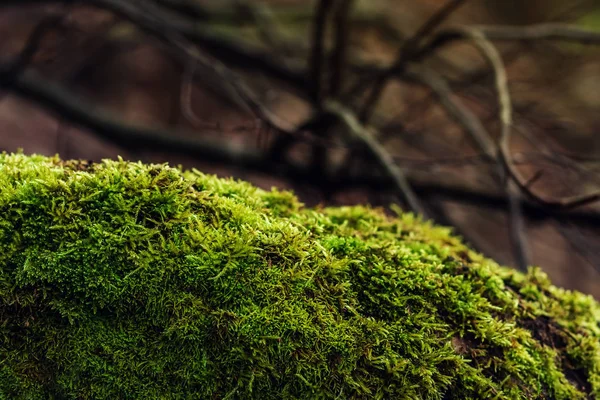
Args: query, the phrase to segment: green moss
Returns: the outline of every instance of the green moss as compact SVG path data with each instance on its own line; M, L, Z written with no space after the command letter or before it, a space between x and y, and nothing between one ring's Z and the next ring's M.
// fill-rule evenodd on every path
M600 397L600 307L591 297L555 288L538 268L526 275L504 268L465 247L448 229L432 226L407 213L391 219L379 211L363 207L305 209L290 193L260 190L250 185L159 165L112 161L94 164L19 154L0 155L0 398L113 399L117 398L172 399L367 399L416 398L579 399Z

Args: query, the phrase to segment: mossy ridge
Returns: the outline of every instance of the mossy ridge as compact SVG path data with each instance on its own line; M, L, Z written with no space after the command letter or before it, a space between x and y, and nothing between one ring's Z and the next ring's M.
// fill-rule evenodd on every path
M391 219L379 211L361 207L306 209L289 192L263 191L250 185L159 165L111 161L94 164L19 154L0 155L0 398L261 398L414 398L435 399L496 398L567 399L600 398L600 307L591 297L553 287L538 268L525 275L502 267L467 248L446 229L424 223L407 213Z

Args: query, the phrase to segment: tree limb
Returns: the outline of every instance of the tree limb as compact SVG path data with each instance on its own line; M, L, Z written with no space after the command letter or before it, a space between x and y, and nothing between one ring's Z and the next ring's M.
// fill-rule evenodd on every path
M338 102L328 101L324 105L324 111L334 114L340 119L352 134L352 139L361 142L392 179L396 187L411 210L427 218L425 210L421 204L406 178L403 171L395 162L393 158L381 143L364 127L353 113Z
M327 20L333 8L334 0L318 0L313 24L312 49L309 62L309 82L311 89L311 94L313 99L316 103L320 103L326 95L323 91L323 87L322 83L324 78L324 71L326 70L325 43Z
M332 63L330 81L329 95L335 99L339 96L342 86L345 81L346 55L348 48L348 42L349 36L348 27L349 23L348 19L350 10L352 6L353 0L340 0L337 9L334 14L335 38L335 45L333 51Z
M413 59L422 41L434 30L453 12L464 3L464 0L449 0L443 7L423 24L412 37L407 40L400 48L397 56L392 67L389 71L385 71L377 76L374 83L360 112L360 120L363 122L368 122L377 103L387 83L393 76L396 73L403 70L408 63ZM350 92L356 92L355 88ZM357 84L360 86L361 82Z

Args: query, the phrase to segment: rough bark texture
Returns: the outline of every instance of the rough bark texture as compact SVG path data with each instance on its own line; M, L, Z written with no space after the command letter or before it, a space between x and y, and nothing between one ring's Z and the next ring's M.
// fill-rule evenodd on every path
M260 190L250 185L165 166L108 160L98 164L19 154L0 154L0 398L46 399L183 398L222 399L339 398L358 399L389 398L460 399L470 398L579 399L600 397L600 306L589 296L553 287L539 269L533 268L526 275L504 268L470 250L447 229L426 224L407 213L391 219L379 211L363 207L305 209L291 193Z

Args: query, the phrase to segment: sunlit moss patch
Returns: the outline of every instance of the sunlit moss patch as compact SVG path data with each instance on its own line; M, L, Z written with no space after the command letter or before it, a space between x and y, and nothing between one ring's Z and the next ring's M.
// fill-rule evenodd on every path
M159 165L148 165L120 160L92 163L6 153L0 156L0 399L350 399L575 399L600 398L600 305L589 296L555 288L538 268L524 275L502 267L465 247L448 229L430 225L407 213L393 219L366 207L305 209L291 193L259 190L249 184Z

